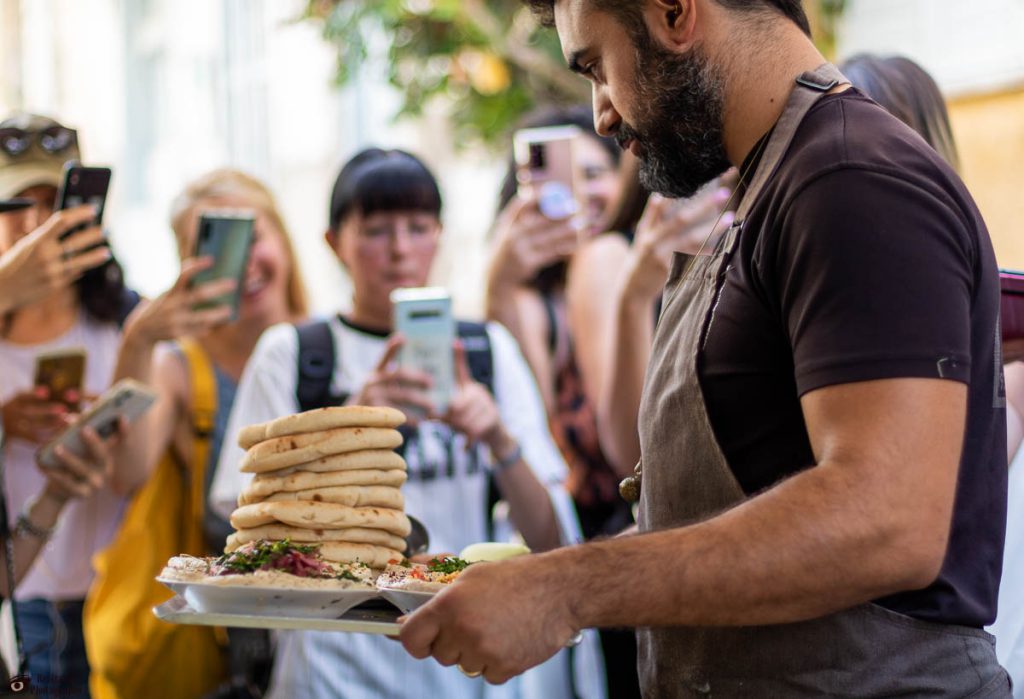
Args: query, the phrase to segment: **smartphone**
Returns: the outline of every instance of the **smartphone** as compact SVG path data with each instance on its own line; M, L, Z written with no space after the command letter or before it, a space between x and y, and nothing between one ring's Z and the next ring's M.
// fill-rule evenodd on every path
M70 390L76 390L80 395L83 388L87 354L85 349L78 347L58 350L41 354L36 357L34 386L46 386L50 391L51 400L62 402L71 410L77 411L79 407L79 401L69 401L64 398L64 394Z
M116 432L118 422L123 416L130 422L141 416L151 407L157 396L154 391L142 383L129 379L123 379L110 388L93 405L51 442L41 448L38 458L40 464L53 468L60 468L54 452L57 446L63 446L75 455L86 456L87 448L82 439L81 432L86 426L94 428L102 439Z
M1024 271L1008 270L999 270L1001 291L1000 300L1000 320L1002 339L1007 340L1024 338Z
M405 342L399 353L399 364L404 367L414 368L431 376L432 384L429 397L438 413L445 413L454 392L454 369L453 344L456 338L456 323L452 313L451 297L445 289L434 287L395 289L390 296L394 308L395 330L404 336Z
M233 279L238 283L234 291L196 306L196 310L224 305L232 308L231 320L237 319L243 284L253 240L255 215L250 211L224 211L204 211L199 220L195 250L195 257L213 257L213 266L200 272L192 280L193 286L216 280Z
M574 154L577 142L582 133L578 127L570 125L525 129L517 131L513 137L513 148L520 194L531 188L537 198L539 210L551 220L565 220L578 212Z
M83 166L72 160L65 164L61 184L58 189L56 208L60 210L87 204L92 205L96 210L96 215L92 225L101 226L112 173L109 167L91 167ZM84 225L63 234L63 238L85 227Z

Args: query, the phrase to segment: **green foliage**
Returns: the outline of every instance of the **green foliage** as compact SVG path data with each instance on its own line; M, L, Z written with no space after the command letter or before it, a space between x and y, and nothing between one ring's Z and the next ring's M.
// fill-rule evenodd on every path
M428 102L440 98L448 103L457 144L481 142L505 148L509 132L523 115L537 104L573 104L590 101L589 88L585 80L566 71L555 32L538 27L521 0L308 0L300 20L319 24L323 37L338 49L336 83L344 86L356 77L371 52L370 41L379 41L386 53L389 81L404 95L399 116L419 116ZM805 0L817 3L821 47L830 55L834 43L836 23L844 8L845 0Z
M555 33L538 27L520 0L309 0L301 19L319 24L324 38L337 48L336 84L344 85L355 79L378 40L387 54L388 79L404 96L399 116L418 116L431 100L442 99L448 102L457 144L480 142L505 147L508 132L525 113L538 103L571 104L589 101L589 88L584 80L566 71Z

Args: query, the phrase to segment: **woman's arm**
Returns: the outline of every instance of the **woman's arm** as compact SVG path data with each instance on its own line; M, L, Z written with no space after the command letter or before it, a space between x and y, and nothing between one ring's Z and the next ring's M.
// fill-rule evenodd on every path
M131 378L149 385L159 393L156 403L128 434L116 451L114 472L111 483L112 489L119 494L128 494L146 481L172 442L174 432L187 407L188 375L182 361L168 348L157 348L160 343L181 337L199 334L228 320L231 310L223 306L205 310L193 310L196 304L233 290L234 280L220 280L192 288L191 281L196 274L210 265L207 260L186 260L175 286L155 300L139 306L127 320L113 379Z
M126 432L123 421L117 433L104 442L91 427L82 431L83 441L87 448L87 455L79 457L60 446L55 451L56 467L40 467L47 479L44 488L38 496L25 503L13 533L14 586L23 579L48 541L49 534L57 525L60 514L71 499L88 497L105 485L113 469L111 446ZM0 547L0 596L10 597L6 572L6 545Z
M630 247L621 235L602 235L589 241L574 256L569 269L566 291L569 328L585 394L595 407L601 449L620 475L630 475L636 460L630 457L639 450L636 422L636 415L647 357L646 349L653 329L652 309L648 308L629 317L619 312L624 260L630 260Z

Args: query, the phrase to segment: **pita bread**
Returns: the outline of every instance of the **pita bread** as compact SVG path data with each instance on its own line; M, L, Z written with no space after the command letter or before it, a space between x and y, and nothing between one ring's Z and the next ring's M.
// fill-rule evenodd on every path
M371 544L404 551L406 544L404 539L380 529L352 528L342 529L308 529L272 524L235 531L228 537L225 552L228 553L247 543L260 540L281 541L286 539L299 543L318 543L334 541Z
M282 469L261 472L260 475L275 476L283 476L302 471L316 472L321 473L326 472L352 470L406 470L406 462L399 454L390 449L371 449L323 457Z
M385 547L366 544L353 544L338 542L327 542L321 545L319 552L324 559L333 562L353 562L358 561L376 569L384 569L390 561L401 561L404 557L400 551Z
M374 449L392 449L401 445L403 439L399 431L389 428L359 427L346 427L322 431L274 438L261 442L248 451L240 467L241 472L256 473L276 470L293 466L338 454Z
M359 486L382 486L399 487L406 481L407 475L404 471L398 470L379 471L375 470L357 470L325 473L316 473L300 471L284 477L277 477L257 474L239 496L239 504L248 504L264 500L279 492L295 492L332 487Z
M246 427L239 432L238 445L247 450L258 443L277 437L328 430L343 427L381 427L394 428L404 423L406 418L402 412L396 409L387 407L346 406L322 408L294 415L285 416L271 421Z
M397 488L386 486L335 486L290 492L286 491L275 493L266 498L265 501L292 501L297 500L332 503L346 505L353 507L381 507L404 511L404 497Z
M229 521L235 529L243 529L278 523L310 529L369 528L381 529L403 537L409 534L411 526L403 511L377 507L352 507L333 503L304 501L265 501L241 506L233 512Z

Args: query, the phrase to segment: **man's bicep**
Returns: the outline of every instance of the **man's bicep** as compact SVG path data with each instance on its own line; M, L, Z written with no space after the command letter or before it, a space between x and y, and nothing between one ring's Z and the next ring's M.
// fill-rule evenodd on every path
M967 386L961 382L935 379L901 378L829 386L809 392L802 397L801 403L816 463L820 467L834 469L850 483L851 497L863 498L865 512L891 519L893 526L905 533L907 528L914 530L911 534L922 537L920 546L945 548L951 520L958 472L964 441L967 405Z

